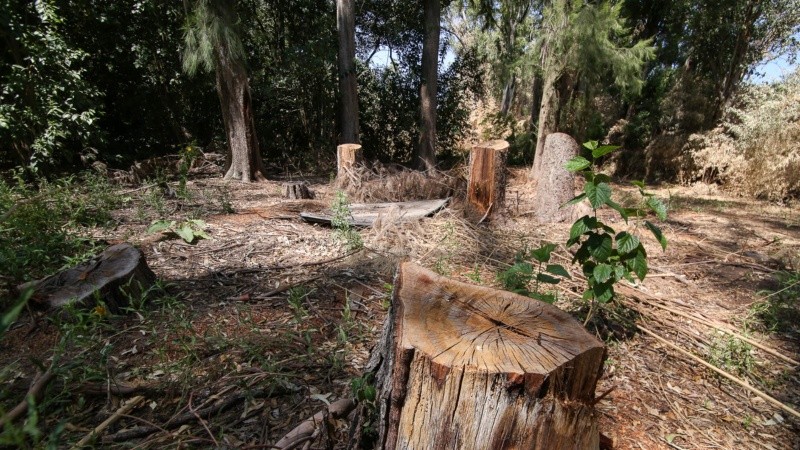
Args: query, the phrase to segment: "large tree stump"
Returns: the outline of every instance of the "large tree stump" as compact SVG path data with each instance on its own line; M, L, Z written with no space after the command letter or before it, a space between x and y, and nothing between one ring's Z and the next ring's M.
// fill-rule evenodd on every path
M156 277L147 264L141 251L127 243L110 246L94 259L41 280L29 282L17 287L22 292L32 287L34 291L30 301L46 308L57 308L72 303L79 303L86 306L93 306L99 298L111 311L118 314L123 307L127 306L130 298L138 298L155 283Z
M364 160L362 146L358 144L342 144L337 147L337 182L342 183L347 183L354 174L354 169L363 164Z
M375 371L378 417L374 419L379 432L377 449L595 449L599 447L598 415L594 408L595 390L605 359L605 346L569 315L549 304L507 292L453 281L410 263L402 263L396 276L392 307L381 341L367 367Z
M466 211L468 216L476 220L484 219L488 217L497 217L504 209L506 178L506 162L509 143L503 140L494 140L481 143L473 147L470 156Z
M568 135L563 133L552 133L546 137L541 164L540 179L536 180L533 214L538 223L555 223L574 220L588 213L589 209L583 204L572 205L560 207L575 196L575 175L564 168L565 164L578 154L579 147L576 141Z

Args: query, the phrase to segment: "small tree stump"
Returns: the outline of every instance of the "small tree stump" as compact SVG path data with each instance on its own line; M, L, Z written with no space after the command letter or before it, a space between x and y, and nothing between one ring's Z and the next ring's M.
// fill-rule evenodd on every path
M560 207L575 196L575 175L565 169L565 165L569 160L578 155L579 147L576 141L569 135L562 133L552 133L546 137L541 164L541 178L536 181L533 214L538 223L555 223L567 221L572 221L589 212L588 206L581 204Z
M348 179L353 174L353 169L364 163L364 160L362 146L358 144L342 144L337 147L337 181L340 183L347 183Z
M602 371L605 354L604 345L569 315L551 305L511 293L449 280L411 263L402 263L395 278L392 307L380 342L367 365L375 374L378 416L370 419L378 430L378 449L599 449L598 415L594 411L595 388ZM355 430L365 422L358 415Z
M310 199L314 198L313 192L309 191L307 184L303 182L288 182L283 184L284 192L283 197L287 199Z
M18 286L20 293L32 287L34 291L30 301L47 308L57 308L72 303L79 303L86 306L96 305L96 299L102 300L111 312L118 313L129 303L129 299L139 297L156 282L156 277L147 264L141 251L127 243L110 246L94 259L41 280L29 282Z
M502 213L504 209L506 178L506 162L509 144L503 140L494 140L481 143L473 147L470 155L469 176L467 191L467 215L474 220L481 220L490 217L496 217Z

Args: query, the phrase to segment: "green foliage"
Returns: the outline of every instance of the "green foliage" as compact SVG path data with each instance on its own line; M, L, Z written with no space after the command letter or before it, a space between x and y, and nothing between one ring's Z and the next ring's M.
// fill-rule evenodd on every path
M776 274L779 287L773 291L765 291L760 294L764 296L750 307L750 315L757 320L766 331L786 333L799 331L800 327L800 272L781 271Z
M177 235L187 243L192 244L198 239L211 239L204 231L207 225L204 221L197 219L188 219L180 222L173 220L157 220L151 224L147 231L149 233L155 233L164 232Z
M295 316L295 320L299 322L309 315L308 311L304 305L307 298L313 291L308 289L305 285L301 285L289 289L287 299L289 305Z
M15 185L0 180L0 289L28 280L40 278L65 266L72 265L87 259L100 248L101 244L91 237L89 227L111 225L111 210L122 203L105 178L93 173L87 173L79 176L73 176L50 182L41 179L36 186L20 182Z
M213 72L220 57L220 53L224 53L226 58L237 61L244 61L245 55L244 49L236 28L238 19L233 8L234 3L226 0L195 0L191 12L188 16L184 34L185 46L183 56L183 68L186 73L194 75L200 67L206 72Z
M562 278L572 279L569 273L563 266L556 264L550 264L551 256L557 245L550 243L546 243L538 248L530 250L526 248L517 253L514 264L509 268L498 274L498 279L506 290L553 304L558 299L554 294L542 292L543 284L552 285L559 284Z
M737 338L721 332L717 332L711 340L711 344L708 348L708 355L710 363L726 371L742 376L750 375L754 371L756 364L753 354L753 347L748 343Z
M349 203L345 193L341 191L337 191L333 202L331 208L333 215L331 220L331 224L334 230L334 237L345 244L346 248L351 251L357 250L363 247L363 241L359 233L350 223L352 216L349 207Z
M51 1L23 2L4 0L0 2L0 27L8 53L3 55L5 64L0 65L0 147L0 164L15 164L23 166L34 172L40 169L75 161L79 151L82 157L91 158L93 154L85 151L101 143L102 135L96 123L101 118L100 93L92 84L84 67L85 52L70 45L66 40L59 11Z
M616 150L618 146L600 145L595 140L583 144L587 152L586 157L577 156L564 165L567 170L581 174L585 179L584 192L566 204L573 204L586 200L592 208L593 214L584 216L575 221L570 230L570 235L566 245L570 247L577 247L572 262L580 264L582 271L588 282L588 287L583 295L584 299L592 302L607 303L615 297L614 284L624 279L633 282L633 275L643 281L648 272L647 253L639 238L635 234L624 231L618 232L610 226L598 219L597 210L606 206L616 211L627 222L632 216L637 227L641 221L665 250L667 242L660 229L653 223L644 219L650 211L656 214L659 220L666 220L666 207L658 198L644 191L644 184L640 182L633 183L638 189L642 199L642 206L638 208L624 208L612 200L612 190L609 176L594 172L593 165L596 160Z

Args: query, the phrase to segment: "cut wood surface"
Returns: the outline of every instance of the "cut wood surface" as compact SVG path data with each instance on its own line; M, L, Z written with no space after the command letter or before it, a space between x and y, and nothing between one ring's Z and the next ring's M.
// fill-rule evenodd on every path
M474 219L483 219L501 214L505 205L506 173L506 162L509 145L505 140L492 140L474 146L470 154L469 173L467 192L467 214Z
M392 369L378 370L377 381L382 408L381 449L424 449L441 448L464 449L599 449L598 416L594 410L596 384L601 374L605 355L605 346L570 316L552 305L507 292L453 281L411 263L402 263L396 276L389 330L377 350Z
M342 144L337 147L337 179L341 180L346 177L353 168L361 164L364 162L362 146L358 144Z
M30 288L34 289L31 302L49 308L57 308L73 302L83 302L93 305L99 297L112 312L118 313L128 303L128 299L139 296L156 282L156 277L150 269L141 251L127 243L110 246L94 259L41 280L29 282L19 286L18 290L22 292Z
M349 209L351 214L350 225L366 227L374 225L378 220L405 221L419 219L433 214L445 206L450 199L441 199L405 202L376 203L366 204L350 204ZM319 212L301 212L300 217L308 222L330 224L334 214L329 210Z

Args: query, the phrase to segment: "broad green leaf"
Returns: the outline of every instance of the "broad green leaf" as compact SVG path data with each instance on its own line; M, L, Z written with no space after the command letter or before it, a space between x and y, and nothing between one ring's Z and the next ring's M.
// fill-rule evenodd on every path
M194 242L195 236L195 231L187 224L183 224L174 230L176 234L178 234L185 242L190 243Z
M585 169L591 165L591 162L584 158L580 156L576 156L567 162L564 167L567 170L571 172L576 172Z
M606 203L609 207L617 211L620 215L625 221L627 224L629 216L627 209L622 207L622 206L611 200L608 200Z
M197 228L202 229L206 229L207 225L203 220L197 219L193 219L188 221L191 225Z
M545 273L538 273L536 276L537 281L549 284L556 284L560 283L561 280L557 278L551 276Z
M596 219L587 215L585 215L574 222L570 230L570 240L577 238L586 233L592 229L596 226Z
M606 174L598 173L599 174L595 174L594 181L598 183L602 182L609 183L611 182L611 178L607 175Z
M162 232L170 229L175 226L175 222L173 221L160 220L151 224L147 231L149 233L153 233Z
M528 296L537 300L538 300L551 304L556 303L554 302L558 299L555 295L551 294L545 294L541 293L531 292Z
M560 208L578 203L587 197L585 193L581 193L581 194L568 201L561 205L560 204Z
M582 264L582 271L585 277L590 278L588 277L592 277L594 268L598 265L593 261L587 261Z
M612 145L603 145L592 149L592 155L594 159L601 157L614 151L620 148L620 146Z
M593 270L592 277L599 283L604 283L610 279L613 272L612 266L608 264L598 264Z
M617 248L619 253L624 255L629 253L636 249L640 245L640 241L637 237L626 232L621 232L616 236L617 242Z
M545 269L546 272L566 278L571 279L571 276L567 270L562 266L558 264L548 264Z
M648 271L646 252L643 246L640 244L636 251L631 253L629 257L624 260L624 262L630 271L632 271L639 279L643 281Z
M530 252L530 256L537 261L541 263L549 262L551 255L552 251L556 248L556 244L549 243L545 243L545 244L536 249L535 249Z
M649 208L653 211L660 220L666 220L667 216L667 209L663 202L655 197L649 197L646 203Z
M589 183L587 182L584 188L584 190L593 209L597 209L610 200L612 191L610 186L606 183Z
M635 180L630 182L632 185L637 187L644 190L645 186L644 182Z
M586 242L590 255L600 262L606 262L611 255L612 251L612 238L609 234L593 234Z
M591 140L584 143L583 142L583 147L591 151L593 151L598 147L599 143L599 142L595 140Z
M610 283L603 283L598 285L593 286L592 290L594 295L595 300L601 303L606 303L612 299L614 295L613 285Z
M211 239L210 237L205 231L201 230L194 230L194 233L195 237L205 239Z
M661 245L662 250L666 250L667 244L667 239L663 234L659 227L648 221L644 221L645 225L651 232Z

